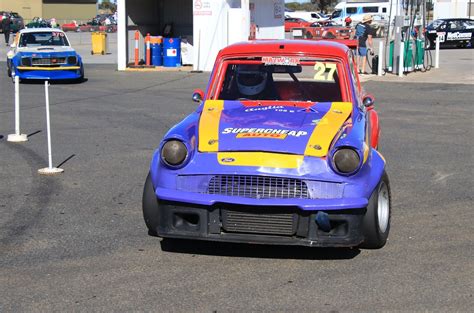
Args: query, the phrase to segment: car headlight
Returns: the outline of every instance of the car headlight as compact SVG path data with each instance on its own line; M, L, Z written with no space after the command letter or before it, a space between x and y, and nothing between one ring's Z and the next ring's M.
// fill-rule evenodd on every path
M68 56L67 59L67 63L71 65L73 65L77 63L77 57L75 56Z
M163 146L161 150L161 158L165 164L174 167L181 165L185 161L188 154L188 151L184 143L178 140L168 140Z
M349 174L355 172L358 168L360 164L360 158L358 153L354 149L348 148L341 148L334 153L333 158L334 165L336 170L343 174Z

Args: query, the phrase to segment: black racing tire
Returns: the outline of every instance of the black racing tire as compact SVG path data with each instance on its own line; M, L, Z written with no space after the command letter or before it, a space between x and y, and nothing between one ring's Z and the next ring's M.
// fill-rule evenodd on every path
M150 173L147 176L144 187L142 202L142 206L144 219L148 230L148 234L152 236L157 236L157 228L159 224L159 207L152 181Z
M81 65L80 73L80 77L76 80L79 82L84 82L85 76L84 71L84 67L85 66Z
M7 73L8 77L12 77L12 75L10 67L7 65Z
M313 37L313 35L309 32L308 31L305 35L305 38L308 39L312 39Z
M368 206L362 222L362 229L364 237L364 241L360 246L361 248L372 249L378 249L383 247L386 243L390 231L391 211L391 193L389 180L385 170L381 179L370 198Z

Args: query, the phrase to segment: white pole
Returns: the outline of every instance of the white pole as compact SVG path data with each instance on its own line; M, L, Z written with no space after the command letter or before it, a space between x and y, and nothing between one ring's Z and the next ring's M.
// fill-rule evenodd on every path
M47 132L48 153L48 168L52 170L52 161L51 142L51 137L50 122L50 118L49 97L49 82L45 80L45 91L46 111Z
M64 170L60 168L53 168L52 165L52 158L51 139L50 118L49 97L49 82L45 80L45 90L46 112L47 133L48 155L48 168L39 169L38 171L40 174L44 174L48 175L62 173Z
M400 46L399 57L399 66L398 75L399 77L403 77L404 69L404 46L405 46L403 41L402 41Z
M440 45L440 41L439 36L436 37L435 52L435 68L438 69L439 67L439 59Z
M378 56L379 54L378 65L377 74L378 76L382 76L383 61L385 60L384 55L384 43L385 42L381 41L379 43Z
M15 134L12 134L8 135L7 141L12 142L23 142L28 141L27 135L25 134L21 134L20 131L20 108L19 87L19 76L15 76L14 78L15 96Z
M14 79L15 85L15 133L17 136L20 135L20 121L19 102L19 77L17 76L16 75Z
M128 61L128 45L127 38L128 36L127 23L126 0L118 0L117 3L117 58L118 70L121 71L126 70L127 65Z

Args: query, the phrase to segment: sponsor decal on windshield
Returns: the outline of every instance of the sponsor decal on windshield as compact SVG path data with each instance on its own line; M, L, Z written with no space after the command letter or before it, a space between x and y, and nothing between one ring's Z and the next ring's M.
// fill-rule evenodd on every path
M296 57L262 57L262 62L266 65L280 65L291 66L295 66L300 64L300 58Z

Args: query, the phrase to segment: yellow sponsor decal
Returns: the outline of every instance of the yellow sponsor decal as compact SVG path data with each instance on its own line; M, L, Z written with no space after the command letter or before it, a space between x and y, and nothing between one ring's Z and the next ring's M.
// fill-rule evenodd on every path
M307 144L305 151L305 156L323 157L327 155L331 143L337 133L352 112L352 103L348 102L333 102L330 109L316 126L313 131Z
M43 67L25 66L18 66L17 69L20 70L36 70L40 71L45 70L50 71L54 71L73 70L79 70L80 68L80 66L76 66L58 67Z
M219 124L221 115L224 105L224 100L207 100L204 104L199 123L199 143L198 148L200 152L218 152L219 128Z
M304 160L304 156L300 155L294 155L278 153L254 152L222 152L217 154L219 164L223 165L234 166L252 166L259 167L282 168L287 168L294 169L300 167Z
M239 133L241 134L237 134L236 138L260 138L279 139L285 139L287 136L287 134L275 134L257 133Z

